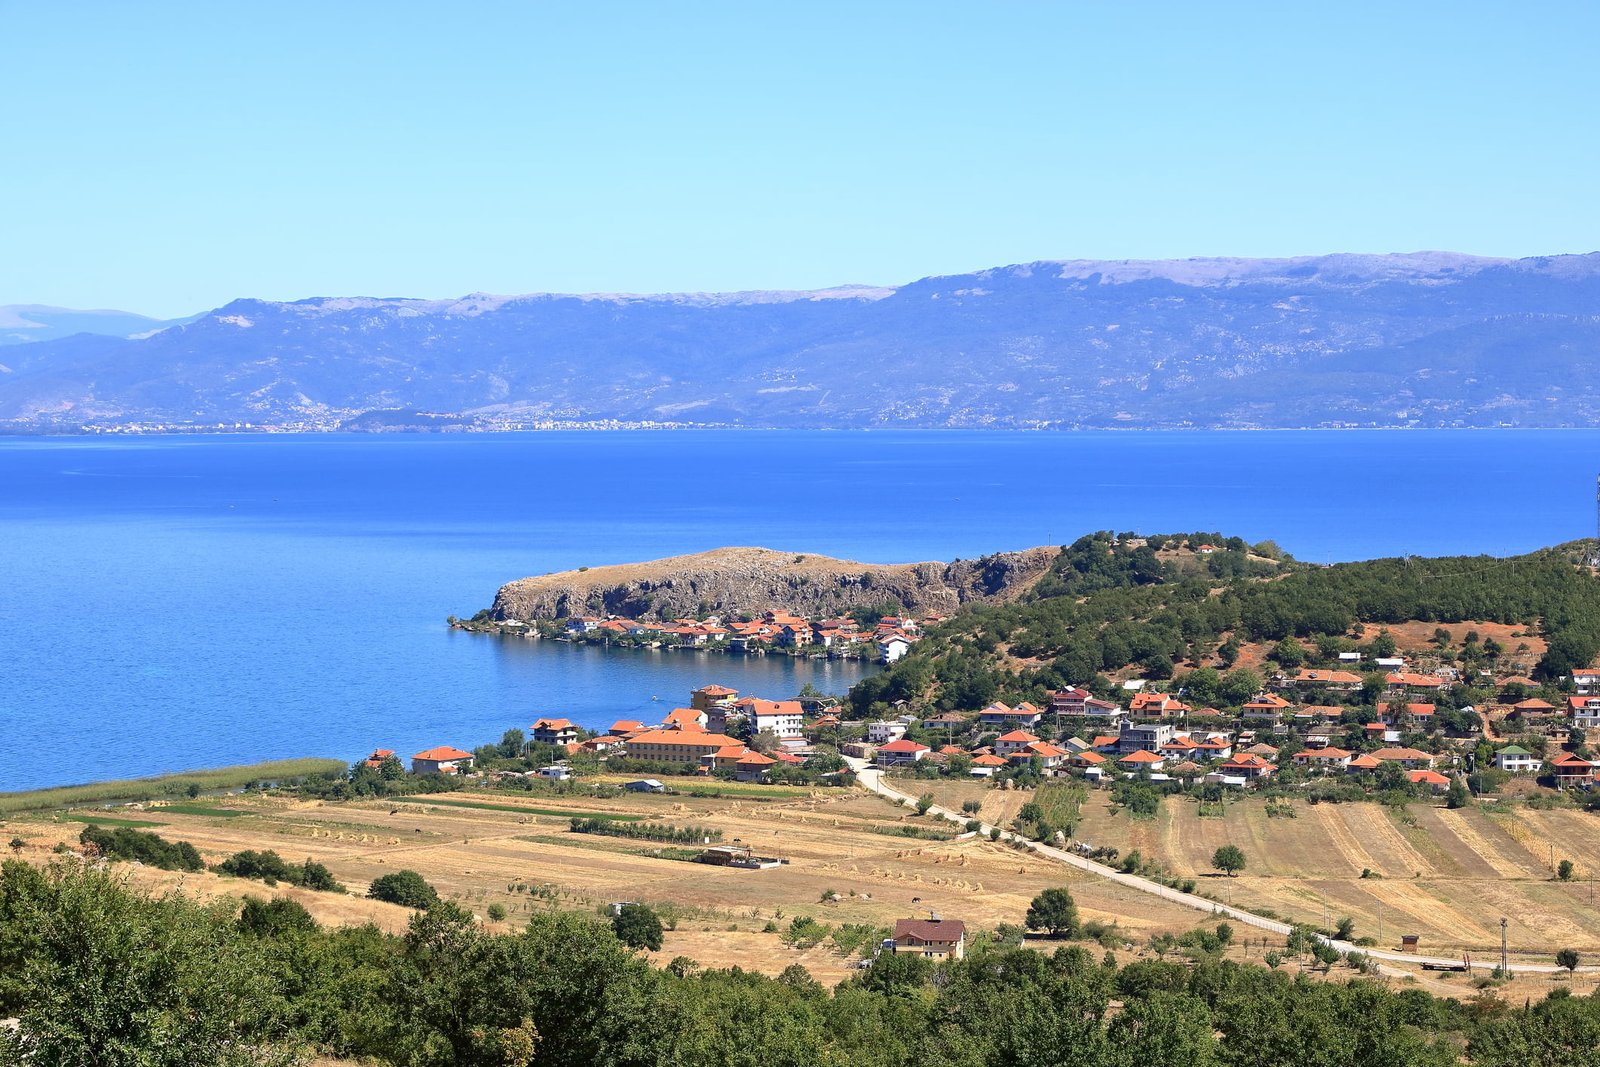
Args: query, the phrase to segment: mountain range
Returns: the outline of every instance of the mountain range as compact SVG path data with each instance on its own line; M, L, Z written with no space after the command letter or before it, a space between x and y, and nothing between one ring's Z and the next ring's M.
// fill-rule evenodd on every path
M1600 254L1503 259L1428 252L1287 258L1035 262L884 287L718 294L471 295L451 300L350 297L281 302L242 299L175 325L130 316L99 332L50 337L83 323L60 309L0 308L0 335L38 330L41 340L0 348L0 427L16 431L233 425L311 429L512 428L556 425L693 425L771 427L1255 428L1345 426L1600 426Z

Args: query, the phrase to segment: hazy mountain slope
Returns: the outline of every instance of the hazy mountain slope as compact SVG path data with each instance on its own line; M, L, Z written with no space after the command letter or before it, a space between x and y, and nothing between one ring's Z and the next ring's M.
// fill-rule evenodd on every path
M0 347L28 342L52 340L83 333L124 338L163 328L178 320L164 321L128 312L113 310L77 310L38 305L0 305Z
M1287 260L1038 263L922 280L898 288L710 295L466 297L460 300L322 299L285 303L243 300L143 340L115 342L76 337L8 350L0 377L0 418L32 425L114 421L305 423L329 427L361 412L393 409L464 414L483 425L606 420L774 426L1132 426L1495 425L1592 425L1600 423L1600 254L1507 261L1426 252L1407 256L1334 256Z

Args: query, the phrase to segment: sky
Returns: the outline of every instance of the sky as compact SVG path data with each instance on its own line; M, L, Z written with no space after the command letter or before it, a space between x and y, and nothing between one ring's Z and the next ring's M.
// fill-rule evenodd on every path
M1040 259L1265 256L1434 249L1513 256L1600 250L1600 112L1595 59L1600 3L1582 2L1068 3L523 3L75 2L0 0L0 302L119 308L161 317L193 314L245 295L276 300L335 295L446 297L473 292L661 292L880 285Z

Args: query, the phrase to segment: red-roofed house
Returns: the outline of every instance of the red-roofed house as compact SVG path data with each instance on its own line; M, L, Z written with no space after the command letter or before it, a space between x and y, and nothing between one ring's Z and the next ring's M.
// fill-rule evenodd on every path
M707 712L698 709L690 708L677 708L670 712L664 721L664 727L668 729L691 730L703 730L708 722Z
M746 751L735 763L737 780L744 782L758 782L764 780L768 771L779 761L758 752Z
M579 729L566 718L541 718L532 725L532 737L535 742L557 745L564 745L578 741Z
M1361 754L1351 758L1346 765L1347 774L1366 771L1374 771L1381 765L1381 761L1370 754Z
M964 925L960 920L931 919L901 919L896 922L893 939L893 953L915 955L934 960L949 959L961 960L964 955Z
M646 728L642 722L631 720L619 720L613 723L607 732L611 735L624 737L636 733L643 732Z
M1165 761L1163 757L1145 750L1139 750L1117 760L1118 766L1128 771L1135 771L1146 770L1152 772L1160 771L1165 765Z
M725 735L694 730L659 729L646 731L629 738L626 747L628 758L697 764L726 748L733 748L742 753L744 747L741 741Z
M1040 741L1039 737L1022 730L1013 730L996 738L993 747L995 754L1007 758L1031 744Z
M1435 761L1434 755L1414 749L1403 747L1380 748L1371 754L1376 760L1397 763L1409 770L1432 769Z
M1594 761L1585 760L1571 753L1562 753L1550 761L1558 787L1586 786L1594 782L1600 769Z
M1568 711L1572 718L1572 728L1586 730L1591 728L1600 727L1600 695L1568 697Z
M441 773L446 774L462 773L470 769L473 759L472 754L450 746L439 746L415 754L412 759L412 773L419 774Z
M1433 793L1441 793L1449 788L1451 780L1444 775L1432 770L1423 769L1408 771L1407 776L1410 783L1425 786Z
M366 767L376 768L380 767L388 758L395 755L394 750L384 749L376 749L363 763Z
M1250 779L1265 778L1275 772L1275 766L1260 756L1251 754L1243 754L1224 762L1219 769L1222 774Z
M1348 766L1354 753L1330 745L1319 749L1305 749L1293 755L1293 762L1297 765L1310 768L1321 768L1325 770L1343 769Z

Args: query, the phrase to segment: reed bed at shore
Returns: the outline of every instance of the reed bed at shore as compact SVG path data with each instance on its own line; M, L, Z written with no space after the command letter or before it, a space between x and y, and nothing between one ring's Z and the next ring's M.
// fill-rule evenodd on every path
M144 778L72 785L20 792L0 793L0 815L97 804L138 802L186 795L192 784L203 793L239 788L254 782L282 782L319 774L338 774L347 768L346 762L334 759L307 757L176 773Z

